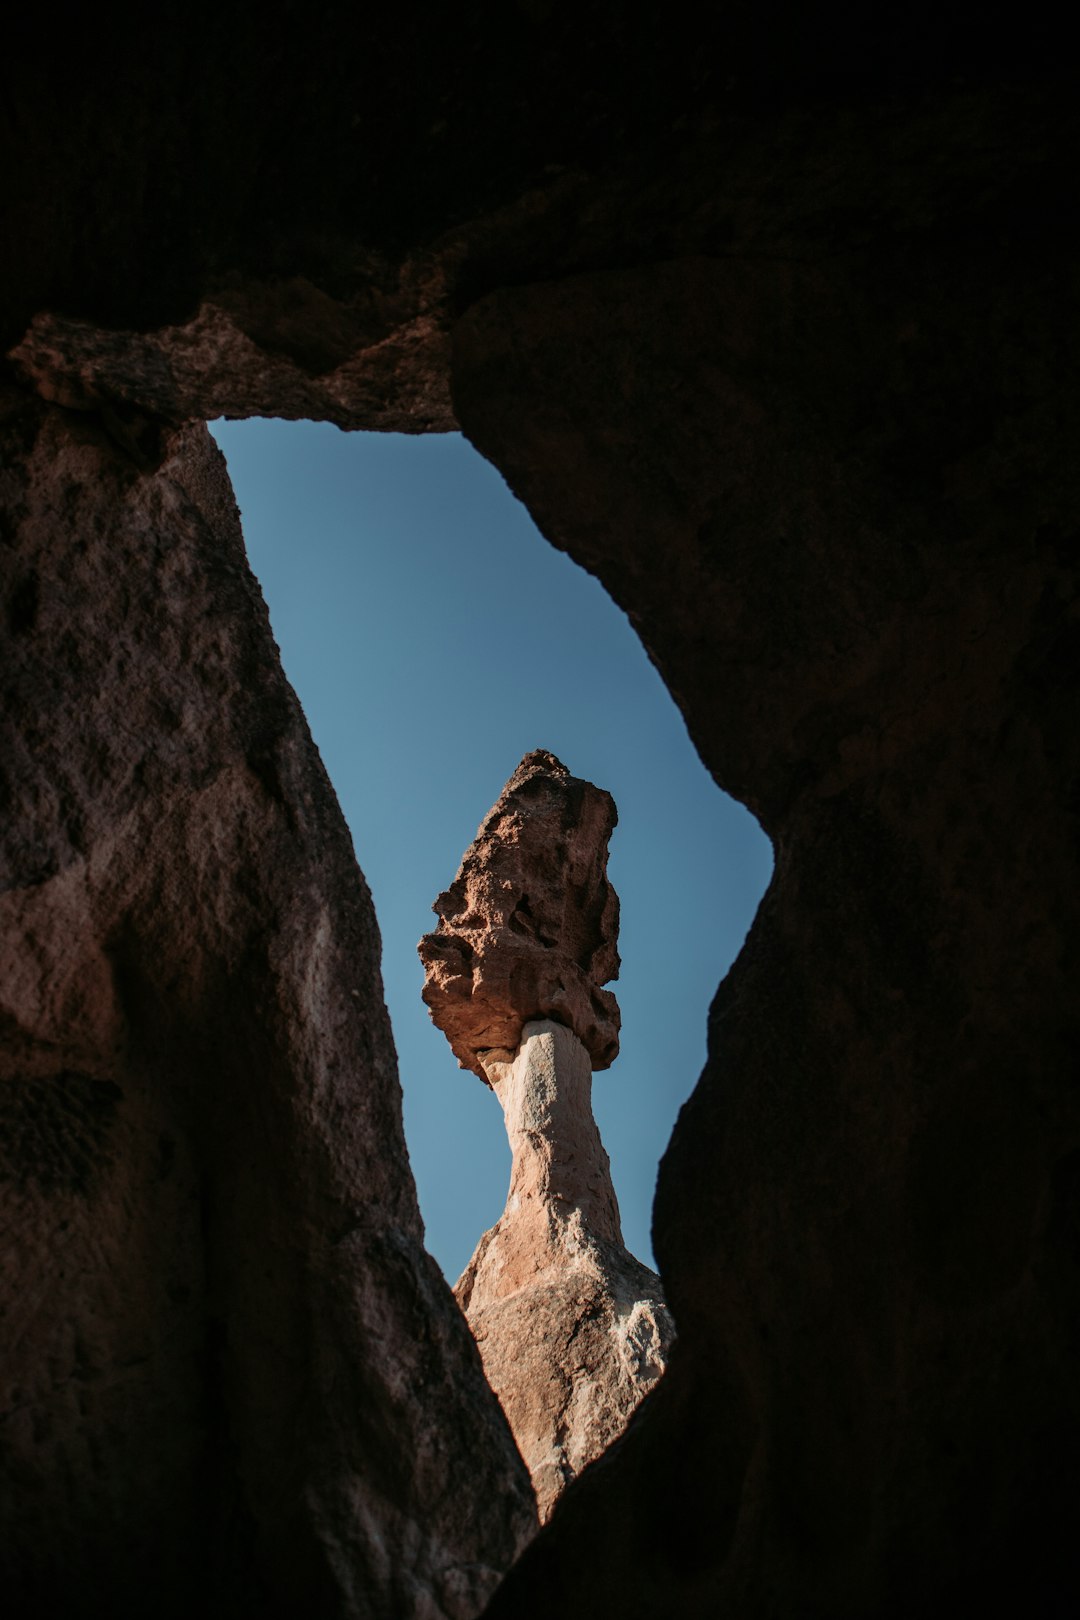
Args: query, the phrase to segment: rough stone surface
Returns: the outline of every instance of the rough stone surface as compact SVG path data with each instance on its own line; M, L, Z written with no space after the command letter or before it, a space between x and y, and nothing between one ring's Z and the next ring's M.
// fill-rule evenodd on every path
M147 418L179 423L191 418L256 415L333 421L341 427L407 431L445 431L455 427L448 387L448 337L428 312L423 294L408 288L398 299L381 301L376 309L338 306L312 284L298 279L243 299L223 291L201 305L189 321L149 333L104 331L88 322L48 314L38 315L11 355L17 370L45 399L77 410L102 409L129 434L139 433ZM335 329L340 349L327 345L319 327L328 322Z
M1066 1454L1080 1433L1076 1396L1077 982L1077 733L1059 705L1075 697L1078 605L1072 537L1080 525L1080 470L1067 447L1080 430L1075 394L1061 389L1060 344L1077 338L1060 257L1020 277L1011 245L981 253L896 240L825 262L732 263L701 258L491 294L466 314L457 333L455 399L459 419L552 536L600 574L646 637L706 762L755 809L776 847L775 879L710 1015L709 1061L660 1165L653 1240L680 1340L666 1377L618 1448L573 1489L492 1602L491 1619L537 1620L572 1582L572 1613L895 1616L1007 1605L1048 1617L1072 1605L1078 1575L1067 1524L1079 1504Z
M611 795L572 775L552 754L539 749L526 755L483 822L450 888L433 903L439 927L420 941L419 952L426 971L423 998L436 1024L446 1035L461 1066L487 1079L483 1055L488 1049L517 1050L525 1023L550 1016L573 1030L587 1049L594 1069L607 1068L618 1054L619 1011L615 996L601 987L618 975L618 899L606 876L608 842L617 819Z
M668 1372L621 1440L575 1482L494 1602L492 1616L893 1616L1076 1612L1080 1177L1076 704L1077 358L1075 182L1080 116L1067 46L1035 17L913 8L727 6L703 51L699 7L666 6L653 27L629 29L615 0L460 9L290 7L235 5L28 11L5 44L0 327L33 389L84 414L51 418L150 475L168 425L190 412L315 409L354 423L445 424L450 334L453 413L540 521L623 605L673 692L708 770L758 811L778 850L774 883L710 1019L710 1057L663 1163L653 1238L680 1333ZM87 984L126 963L132 1025L159 1042L162 1110L212 1098L190 1175L220 1164L194 1248L241 1337L197 1337L217 1398L206 1457L254 1457L239 1473L212 1464L181 1501L150 1489L152 1469L192 1479L188 1363L121 1447L102 1449L85 1413L107 1407L114 1423L179 1340L138 1340L122 1324L176 1276L134 1191L153 1181L160 1131L108 1136L116 1077L80 1056L46 1135L122 1186L130 1224L78 1226L77 1266L4 1292L8 1309L87 1324L71 1354L30 1361L58 1389L7 1468L3 1549L114 1615L127 1577L100 1552L128 1521L125 1569L141 1567L139 1502L165 1503L149 1518L156 1611L178 1565L207 1613L223 1554L247 1572L261 1537L275 1575L217 1605L231 1615L281 1606L325 1612L325 1545L313 1553L311 1502L331 1479L355 1613L393 1613L397 1592L438 1559L420 1524L458 1518L483 1538L498 1491L470 1465L432 1513L410 1493L444 1386L402 1436L402 1389L443 1330L446 1295L405 1260L387 1292L384 1246L353 1235L364 1342L338 1329L337 1248L316 1243L326 1184L308 1166L350 1149L353 1095L310 1077L341 981L251 962L192 981L166 915L207 937L246 907L257 940L320 888L274 880L277 839L302 836L304 798L279 798L252 714L255 674L279 690L272 658L225 682L197 660L230 586L208 541L166 635L157 616L147 648L210 692L192 736L140 705L137 678L111 706L94 701L103 658L123 641L145 551L124 541L129 487L109 478L73 497L59 456L50 522L72 539L45 592L6 566L7 656L49 600L48 658L8 698L6 839L42 875L50 842L108 827L96 872L122 871L127 826L145 829L169 874L131 915L54 887L54 922L9 899L12 949L86 961ZM363 1158L346 1177L352 1192L410 1200L392 1093L364 1069ZM258 765L247 824L183 821L205 801L170 765L205 734L205 782L250 756ZM364 894L347 855L325 904L349 964L374 961ZM65 795L66 749L36 752L62 682L94 792ZM109 1039L108 997L60 990L50 1001L74 1047ZM11 1217L21 1252L62 1253L70 1216L21 1202ZM354 1423L394 1489L344 1493ZM8 449L4 548L23 522L26 430ZM185 371L171 357L216 309L227 327ZM250 1305L252 1289L301 1300L289 1334ZM232 1509L265 1482L268 1532ZM4 1132L17 1167L37 1154L30 1125ZM257 1207L239 1250L222 1223ZM271 1278L233 1259L266 1245Z
M566 1486L622 1433L631 1415L662 1374L675 1333L657 1276L625 1250L609 1162L591 1111L592 1070L588 1054L573 1032L555 1021L526 1023L517 1053L488 1053L484 1070L502 1105L512 1153L511 1179L504 1215L484 1237L454 1290L480 1347L486 1374L501 1403L532 1479L541 1521L547 1520Z
M4 528L0 866L0 1220L3 1237L0 1587L11 1616L101 1612L124 1617L229 1613L469 1617L535 1524L528 1482L450 1293L426 1253L402 1135L396 1067L380 984L378 930L339 810L277 657L259 590L248 570L224 462L201 424L161 436L159 469L146 473L93 421L6 394L2 424Z

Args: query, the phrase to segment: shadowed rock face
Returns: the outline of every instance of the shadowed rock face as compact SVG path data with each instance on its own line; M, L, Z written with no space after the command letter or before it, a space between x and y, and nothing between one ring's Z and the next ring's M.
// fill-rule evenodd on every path
M594 1069L606 1069L618 1054L619 1009L614 995L601 987L618 976L618 901L606 873L608 842L617 818L611 795L574 776L551 754L539 749L526 755L485 819L452 884L433 904L440 921L435 932L424 936L418 948L425 968L424 1001L462 1066L487 1079L483 1055L488 1049L516 1050L524 1023L551 1016L574 1031L587 1049Z
M92 421L15 402L1 428L8 524L0 750L8 809L0 824L0 1225L4 1233L2 1422L0 1426L0 1573L11 1614L249 1613L404 1616L473 1616L535 1521L529 1486L464 1324L424 1246L402 1135L395 1060L380 990L378 931L343 821L277 657L259 590L248 570L225 464L202 423L165 435L158 471L143 472ZM478 1487L489 1505L481 1523L472 1505Z
M491 1616L539 1617L554 1586L574 1571L576 1612L897 1615L1009 1603L1049 1616L1076 1587L1066 1522L1077 1495L1061 1446L1076 1438L1074 1229L1076 990L1068 965L1077 898L1074 735L1067 737L1058 701L1076 681L1077 595L1063 539L1079 518L1077 469L1051 423L1078 422L1074 397L1057 390L1054 321L1066 317L1052 260L1027 284L1008 252L935 258L893 245L825 265L692 261L496 293L471 308L458 329L455 398L462 421L552 535L600 573L649 640L705 759L755 807L776 846L775 876L741 956L712 1005L709 1062L661 1164L653 1240L680 1337L667 1375L622 1443L570 1493L493 1602Z
M191 514L207 446L184 422L221 408L422 429L460 423L526 501L545 534L598 576L631 617L715 778L755 808L778 850L774 884L710 1016L710 1060L663 1159L654 1242L680 1334L669 1372L622 1439L572 1487L494 1601L492 1616L893 1616L1076 1611L1080 1183L1075 539L1079 526L1075 240L1076 98L1034 59L1059 45L1021 17L998 37L983 17L896 13L868 32L846 7L727 7L715 52L701 50L700 7L633 30L614 4L452 11L425 33L407 9L300 12L242 3L212 13L162 8L28 17L38 37L4 57L9 159L0 169L12 250L0 268L0 319L17 358L4 418L4 837L10 848L3 1038L10 1316L3 1553L58 1608L144 1613L147 1581L185 1612L403 1614L468 1608L515 1542L491 1515L517 1489L493 1408L447 1392L476 1386L465 1330L424 1258L399 1127L369 902L225 527Z

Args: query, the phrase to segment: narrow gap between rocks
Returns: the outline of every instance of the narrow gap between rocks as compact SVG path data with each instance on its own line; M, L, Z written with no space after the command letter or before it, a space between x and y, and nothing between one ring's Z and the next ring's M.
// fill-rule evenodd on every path
M651 1263L650 1221L657 1162L704 1061L708 1002L741 945L772 871L770 843L749 813L717 790L691 745L680 715L625 617L594 579L546 543L496 471L460 436L347 435L326 424L251 420L211 425L232 476L251 564L263 588L282 657L350 826L359 862L373 893L383 944L384 985L399 1059L407 1138L430 1250L452 1283L503 1208L509 1160L500 1109L485 1086L459 1069L421 1002L416 940L432 925L430 904L453 877L460 857L523 752L543 747L614 796L621 819L612 841L610 872L622 903L621 1055L611 1070L595 1076L594 1111L611 1160L628 1249Z

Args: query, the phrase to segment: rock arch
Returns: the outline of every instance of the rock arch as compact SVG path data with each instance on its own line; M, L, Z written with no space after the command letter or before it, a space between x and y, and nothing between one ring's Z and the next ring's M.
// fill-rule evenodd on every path
M779 851L773 888L712 1012L710 1060L660 1172L655 1245L681 1338L671 1370L619 1448L581 1478L495 1598L490 1614L594 1613L598 1595L627 1614L956 1612L993 1600L1048 1614L1075 1601L1076 1049L1075 921L1074 247L1060 211L1074 174L1076 109L1032 51L941 20L929 69L923 32L884 26L874 43L818 12L812 38L784 6L731 15L715 58L677 7L654 33L626 36L618 7L515 7L496 28L471 15L415 35L401 13L360 20L333 9L302 30L286 7L96 18L13 56L6 190L17 246L3 268L5 937L5 1216L11 1249L4 1525L9 1595L139 1614L150 1584L158 1607L393 1615L472 1615L528 1530L528 1495L460 1321L422 1251L378 986L371 911L244 566L231 496L199 420L222 409L427 430L458 422L524 499L546 535L595 572L632 617L716 779L755 809Z

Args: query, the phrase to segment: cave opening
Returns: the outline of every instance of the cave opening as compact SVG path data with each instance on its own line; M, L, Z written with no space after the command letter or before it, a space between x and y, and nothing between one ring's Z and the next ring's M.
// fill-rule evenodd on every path
M494 468L460 435L344 434L329 424L252 419L211 424L236 492L249 559L267 601L275 638L350 828L359 863L372 891L383 944L383 980L399 1061L407 1139L430 1250L452 1283L503 1206L509 1158L502 1120L485 1087L460 1071L421 1002L416 940L430 925L430 909L507 775L527 748L544 747L614 795L620 819L611 847L611 875L622 902L622 1052L612 1070L596 1077L595 1112L611 1161L629 1250L651 1260L650 1220L656 1170L678 1110L703 1067L708 1002L741 945L772 872L772 847L751 814L716 788L687 735L683 719L627 619L596 580L544 540Z

